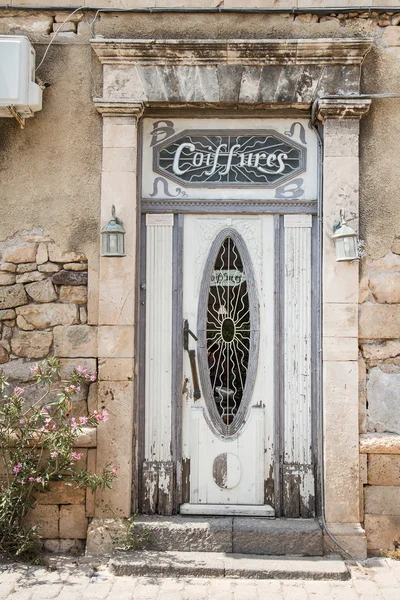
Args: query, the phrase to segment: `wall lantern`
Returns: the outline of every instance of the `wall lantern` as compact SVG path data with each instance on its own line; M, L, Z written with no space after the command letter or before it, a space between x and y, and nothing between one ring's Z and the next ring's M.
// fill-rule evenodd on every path
M345 217L344 209L341 209L339 222L333 228L334 233L332 237L335 243L336 251L336 261L352 261L360 259L358 247L358 236L354 229L348 226Z
M102 256L107 257L112 257L125 256L124 239L125 232L122 220L116 216L115 206L113 204L112 209L112 219L105 225L101 231L102 241Z

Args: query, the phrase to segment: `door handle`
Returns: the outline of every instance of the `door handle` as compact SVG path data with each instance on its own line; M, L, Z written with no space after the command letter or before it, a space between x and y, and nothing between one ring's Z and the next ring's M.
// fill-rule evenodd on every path
M184 348L189 354L189 358L191 370L193 385L193 396L195 401L201 398L201 391L200 391L198 375L196 357L196 350L189 350L189 334L195 341L199 341L197 337L189 328L188 320L185 319L184 322L183 334Z

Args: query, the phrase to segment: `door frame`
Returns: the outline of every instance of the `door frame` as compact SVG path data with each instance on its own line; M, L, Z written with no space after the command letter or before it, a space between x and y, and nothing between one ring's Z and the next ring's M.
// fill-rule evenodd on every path
M273 490L265 488L264 503L274 506L276 517L284 516L283 481L284 415L284 349L283 338L284 308L284 215L295 214L312 214L311 252L312 268L311 300L313 320L311 334L312 374L311 378L312 426L312 452L315 471L315 516L321 515L321 500L319 496L321 476L321 467L318 452L318 423L320 418L317 397L320 377L318 356L321 345L321 271L320 258L321 234L318 225L318 198L312 201L291 200L277 201L264 201L254 200L250 197L239 201L179 200L170 202L166 200L150 200L142 198L142 169L143 119L138 123L138 173L137 274L137 326L135 336L135 353L138 358L138 376L135 383L135 395L138 400L136 412L137 432L138 508L141 513L143 509L143 494L142 475L144 455L145 409L145 291L141 284L146 279L146 232L145 215L155 213L174 213L173 242L173 255L172 376L172 436L171 451L174 467L173 515L179 513L179 505L190 501L189 488L190 466L182 461L182 396L183 362L180 358L183 351L183 296L182 292L183 262L183 218L185 214L219 214L227 212L238 214L273 214L275 226L275 264L274 323L275 355L274 359L275 381L275 429L274 437L275 453ZM305 114L298 111L264 111L258 114L245 112L241 114L222 111L217 114L221 119L246 117L267 119L278 118L305 118ZM174 118L210 119L210 110L195 111L182 109L178 111L146 112L145 118L169 119ZM318 146L317 169L322 162L322 157Z

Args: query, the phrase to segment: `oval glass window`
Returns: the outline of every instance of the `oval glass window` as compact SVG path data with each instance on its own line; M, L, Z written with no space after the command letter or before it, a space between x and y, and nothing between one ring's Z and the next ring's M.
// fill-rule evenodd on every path
M199 362L202 385L212 426L225 437L235 435L244 423L253 388L257 365L259 320L255 282L250 257L244 241L235 229L229 229L220 233L213 243L205 268L200 296L198 331L199 337Z

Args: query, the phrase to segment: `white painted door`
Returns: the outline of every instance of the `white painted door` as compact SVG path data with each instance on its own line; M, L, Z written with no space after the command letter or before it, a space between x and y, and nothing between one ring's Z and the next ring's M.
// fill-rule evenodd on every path
M187 327L199 340L188 334L186 348L183 353L183 460L190 465L190 501L181 506L181 513L218 514L258 514L273 515L273 510L264 504L264 482L271 476L274 450L274 217L270 215L184 215L183 279L183 316Z

